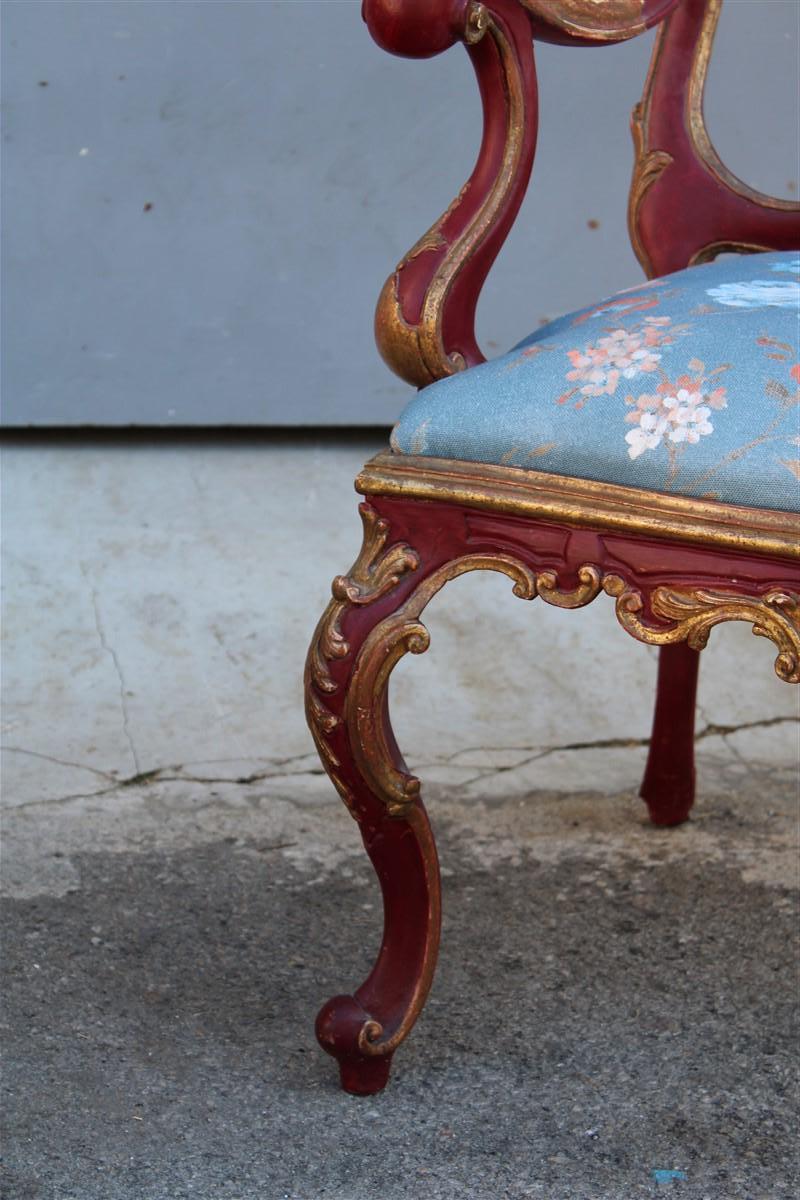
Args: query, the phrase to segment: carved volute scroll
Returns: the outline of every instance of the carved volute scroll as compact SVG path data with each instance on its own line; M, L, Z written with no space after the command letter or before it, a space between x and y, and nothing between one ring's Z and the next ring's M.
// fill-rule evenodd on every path
M401 261L384 286L377 307L375 324L378 347L387 364L405 380L419 387L484 360L474 335L475 310L481 286L514 220L526 188L534 156L537 127L537 96L531 31L526 11L516 0L364 0L364 17L378 44L397 54L429 58L459 41L466 46L477 76L483 104L483 135L476 165L470 178L452 204Z
M475 554L457 558L430 575L417 587L407 602L375 627L365 641L358 657L348 693L345 718L348 728L354 757L364 778L374 792L384 803L392 816L405 816L419 794L420 783L417 778L398 769L387 740L387 732L383 716L390 676L397 663L408 652L419 654L428 648L430 636L418 617L434 595L450 580L473 570L494 570L505 574L514 581L514 594L525 599L533 599L536 594L536 578L530 569L509 555L485 555Z
M405 542L386 547L389 534L388 523L365 501L359 507L363 528L362 548L349 574L335 577L331 587L332 597L317 626L308 652L305 681L305 701L307 721L325 768L345 803L350 807L352 800L350 789L341 777L339 760L330 743L329 737L341 724L341 719L327 706L326 699L340 688L331 674L330 664L347 658L351 650L341 631L341 620L349 606L363 606L375 602L393 589L407 572L417 570L419 557Z
M703 93L722 0L684 0L659 30L642 99L631 115L636 158L629 200L628 222L632 245L646 273L653 277L708 260L723 252L797 248L800 244L800 204L770 197L753 189L735 177L721 161L709 137L703 114Z
M623 627L639 640L656 645L666 645L685 640L692 649L699 650L705 648L714 625L733 620L742 620L753 625L753 634L770 639L779 651L774 665L777 676L788 683L800 683L800 596L775 588L759 596L748 596L721 589L701 588L688 590L664 586L656 588L650 598L653 615L670 623L667 629L658 629L639 615L643 607L642 596L610 575L604 582L605 591L616 597L616 614Z
M338 689L329 671L330 662L347 657L350 648L342 635L340 621L348 606L370 604L395 587L402 575L417 568L419 562L418 555L404 543L398 543L385 550L388 534L388 525L367 502L358 505L363 527L362 546L356 561L348 574L335 577L331 586L332 598L318 625L309 656L309 668L312 680L320 692L331 693Z
M406 653L420 654L428 648L431 637L419 618L426 605L447 582L472 570L492 570L504 573L514 581L514 594L529 601L538 595L549 604L568 609L582 608L604 593L614 598L617 620L636 639L658 647L686 641L693 650L703 649L715 624L738 619L751 623L755 634L769 638L779 650L774 670L786 682L800 683L800 596L774 588L761 595L747 595L723 588L655 587L649 596L614 572L604 572L600 566L587 563L577 570L578 586L570 590L559 588L557 574L551 570L536 572L512 554L469 554L455 558L425 578L399 608L376 625L365 640L358 655L348 690L344 716L354 760L362 777L393 818L407 818L420 794L420 780L399 766L389 742L385 717L389 682L393 669Z
M613 43L633 38L663 19L681 0L519 0L529 11L534 34L538 39L566 44L580 44Z

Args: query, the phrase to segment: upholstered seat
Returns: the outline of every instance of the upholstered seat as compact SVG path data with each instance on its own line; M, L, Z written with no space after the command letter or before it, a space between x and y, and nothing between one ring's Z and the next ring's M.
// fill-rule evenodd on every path
M505 355L429 385L416 395L405 409L393 433L392 448L396 453L505 465L762 508L798 511L800 378L800 257L794 252L772 252L722 259L653 280L547 324Z

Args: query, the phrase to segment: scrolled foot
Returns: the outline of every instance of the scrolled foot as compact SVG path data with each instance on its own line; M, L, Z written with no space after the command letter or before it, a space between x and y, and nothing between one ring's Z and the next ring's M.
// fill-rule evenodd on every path
M342 1087L345 1091L359 1095L372 1095L382 1090L388 1082L392 1056L391 1050L380 1053L365 1054L362 1048L374 1023L367 1012L354 996L340 995L332 998L323 1006L318 1015L315 1028L318 1041L324 1050L338 1060Z

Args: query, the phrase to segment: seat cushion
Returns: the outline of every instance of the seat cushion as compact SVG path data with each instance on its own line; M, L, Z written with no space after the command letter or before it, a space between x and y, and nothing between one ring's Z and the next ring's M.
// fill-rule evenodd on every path
M763 508L798 511L800 362L800 255L773 251L719 260L651 281L546 324L506 355L425 387L407 406L391 437L395 453L505 465Z

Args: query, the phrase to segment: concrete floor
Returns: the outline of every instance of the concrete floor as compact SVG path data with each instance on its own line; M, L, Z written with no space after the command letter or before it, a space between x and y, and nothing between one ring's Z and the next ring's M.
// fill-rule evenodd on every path
M516 602L503 579L469 576L448 587L427 610L432 650L399 666L393 697L394 722L411 767L421 773L444 855L446 920L442 962L430 1002L382 1097L360 1101L337 1092L332 1063L316 1050L310 1025L319 1002L362 978L379 935L379 900L354 827L319 768L301 718L300 673L307 642L333 576L352 562L360 535L350 480L379 439L7 444L4 452L3 881L6 972L4 1196L12 1200L336 1198L487 1197L606 1200L661 1193L726 1200L794 1197L800 1184L796 1151L797 693L774 678L770 646L739 626L716 629L703 661L698 726L700 793L695 819L676 831L649 828L634 795L646 748L656 656L619 631L605 599L576 614ZM477 623L488 666L481 670L462 652Z

